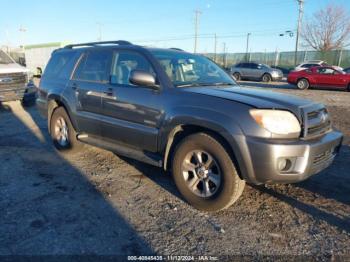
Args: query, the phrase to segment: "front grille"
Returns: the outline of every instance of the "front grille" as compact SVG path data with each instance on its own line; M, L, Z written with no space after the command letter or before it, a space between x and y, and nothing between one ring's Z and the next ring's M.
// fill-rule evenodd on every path
M319 104L318 105L314 105L310 107L303 108L303 136L305 139L309 139L317 137L322 135L326 133L331 130L331 123L327 109L323 106L323 105Z
M5 89L13 89L22 88L26 85L27 81L27 75L24 73L8 73L6 74L0 74L0 89L4 90ZM6 81L1 81L1 80L5 80Z
M330 149L324 152L319 154L314 157L313 164L316 165L323 163L333 158L334 156L333 151L334 153L334 149L332 149L334 148Z

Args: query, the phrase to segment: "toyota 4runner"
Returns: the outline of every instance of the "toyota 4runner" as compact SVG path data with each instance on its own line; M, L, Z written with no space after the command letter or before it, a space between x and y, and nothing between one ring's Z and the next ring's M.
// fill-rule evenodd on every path
M69 153L81 150L84 144L89 144L172 171L175 184L185 200L198 209L208 211L220 210L228 207L236 201L242 193L246 182L257 184L299 182L321 171L331 164L341 145L342 134L332 128L328 112L324 105L295 97L272 92L239 87L228 73L203 56L191 54L178 49L162 49L141 47L125 41L111 41L66 46L54 52L41 79L37 101L38 108L48 119L48 126L54 145L59 151Z

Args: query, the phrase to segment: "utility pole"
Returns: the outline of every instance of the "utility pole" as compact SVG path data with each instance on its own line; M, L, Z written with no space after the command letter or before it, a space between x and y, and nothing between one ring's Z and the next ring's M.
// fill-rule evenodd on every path
M226 44L224 41L223 46L223 67L226 68Z
M302 22L303 10L304 4L304 0L297 0L299 7L299 11L297 27L296 41L295 50L294 61L295 67L297 64L297 57L299 42L299 37L301 29Z
M248 33L247 35L246 50L246 61L248 61L248 57L249 47L249 41L251 33Z
M99 22L96 23L98 27L98 41L102 41L102 29L103 23Z
M19 29L19 31L21 34L21 42L20 44L23 51L24 49L24 35L27 30L21 25Z
M198 38L198 34L199 18L200 14L201 14L203 13L199 10L197 9L194 11L195 15L195 31L194 48L194 53L198 52L197 51Z
M217 36L215 33L214 38L214 62L216 62L217 58Z

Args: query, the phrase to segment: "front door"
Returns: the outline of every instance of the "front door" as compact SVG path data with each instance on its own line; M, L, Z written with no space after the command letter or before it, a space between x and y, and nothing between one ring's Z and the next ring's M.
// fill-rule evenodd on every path
M132 70L141 70L149 72L155 75L153 68L149 61L142 54L135 51L124 51L120 50L114 52L111 76L111 83L106 88L102 98L102 111L103 115L102 134L105 139L131 146L135 148L142 149L153 152L157 152L157 139L162 118L163 104L161 98L160 91L149 88L150 87L132 85L129 80L130 74Z
M321 67L316 70L317 76L316 75L317 86L325 88L343 88L346 84L346 80L344 76L341 73L334 69L329 67Z

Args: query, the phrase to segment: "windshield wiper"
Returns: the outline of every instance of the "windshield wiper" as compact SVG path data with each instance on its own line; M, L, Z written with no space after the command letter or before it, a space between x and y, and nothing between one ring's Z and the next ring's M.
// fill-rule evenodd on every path
M235 85L237 84L226 82L220 82L216 83L212 83L209 85L220 86L228 86Z
M228 86L235 85L234 83L224 82L218 82L216 83L193 83L187 84L177 85L177 87L192 87L209 86Z

